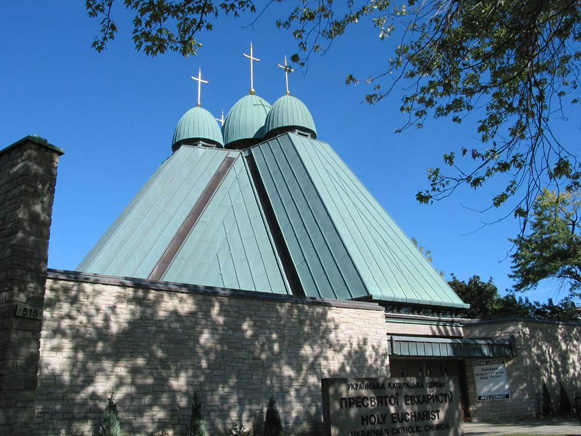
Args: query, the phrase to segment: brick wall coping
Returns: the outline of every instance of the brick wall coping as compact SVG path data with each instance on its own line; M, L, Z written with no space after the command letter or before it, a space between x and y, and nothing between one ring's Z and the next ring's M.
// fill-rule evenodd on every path
M310 297L288 296L288 295L230 289L198 285L167 282L125 277L120 277L74 271L48 269L47 278L57 280L120 286L132 288L142 288L160 291L201 294L225 297L234 297L267 300L292 303L332 307L378 311L384 311L383 307L375 303L346 300L325 299Z
M27 142L31 142L43 147L47 148L55 152L60 155L64 155L64 150L58 147L48 143L49 142L45 139L35 135L29 135L25 137L4 148L5 149L0 149L0 154L2 154L13 148L17 147Z
M499 323L516 323L520 322L531 323L550 324L559 325L568 325L577 327L581 327L581 322L564 321L550 320L546 320L527 318L515 318L501 318L497 319L477 320L465 320L465 325L470 326L474 326Z

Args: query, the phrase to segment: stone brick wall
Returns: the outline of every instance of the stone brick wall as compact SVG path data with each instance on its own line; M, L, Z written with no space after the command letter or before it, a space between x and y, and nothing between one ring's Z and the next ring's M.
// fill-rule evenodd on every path
M564 389L572 405L575 397L581 395L581 325L569 323L511 320L465 324L464 330L466 337L514 337L517 356L507 363L507 374L511 398L507 400L477 402L473 370L470 360L466 364L467 376L472 416L475 421L513 420L517 418L528 418L539 417L541 413L543 382L547 386L555 413L559 411L562 392Z
M203 415L210 434L215 436L237 423L249 427L263 420L264 409L271 395L277 400L288 434L319 434L322 417L320 378L336 376L371 377L390 375L384 313L378 306L368 303L329 301L220 290L205 290L192 286L165 286L156 282L130 282L101 276L50 271L47 283L37 404L36 435L88 435L98 422L110 392L116 392L123 435L143 435L148 431L167 431L171 434L184 434L190 417L192 393L197 392L203 403Z
M42 311L47 264L49 234L58 160L62 151L34 137L27 137L0 152L0 435L32 435L33 431L35 391L37 382L41 320L16 316L16 308L20 304Z

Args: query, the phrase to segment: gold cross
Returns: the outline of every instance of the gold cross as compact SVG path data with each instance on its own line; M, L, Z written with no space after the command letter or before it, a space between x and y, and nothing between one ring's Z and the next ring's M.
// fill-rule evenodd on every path
M216 118L216 120L220 122L223 127L225 119L224 117L224 113L222 109L221 118Z
M289 89L288 78L289 73L290 73L294 71L287 63L287 58L285 55L285 59L284 66L279 64L278 63L278 67L282 68L285 70L286 90L286 95L290 95Z
M204 80L202 80L202 76L201 69L200 67L198 77L191 76L191 79L197 81L198 81L198 95L197 106L200 107L201 105L201 83L209 83L208 81Z
M251 41L250 46L250 55L244 54L243 52L243 56L249 58L250 60L250 69L251 83L250 94L254 96L255 92L253 85L253 61L261 62L260 61L260 59L253 57L253 46Z

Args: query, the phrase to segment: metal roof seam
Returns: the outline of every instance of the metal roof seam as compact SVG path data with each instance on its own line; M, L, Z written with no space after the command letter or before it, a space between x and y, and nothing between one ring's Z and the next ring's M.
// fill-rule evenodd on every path
M212 199L207 205L200 215L199 224L208 222L211 227L198 225L194 226L186 239L174 261L178 259L178 256L184 259L191 259L192 255L199 259L198 264L202 263L213 264L209 259L209 253L215 253L214 256L218 261L219 249L223 242L222 237L215 235L221 234L224 229L223 224L224 215L221 212L219 206L222 202L218 199L223 196L222 191L215 193ZM200 251L199 246L198 233L202 233L202 236L207 237L212 242L206 245L204 251ZM211 272L211 268L206 268L203 275L199 279L202 284L215 283L207 278ZM189 242L193 240L197 241L194 245ZM185 262L183 268L186 268L188 262ZM193 281L193 275L190 275L190 281ZM176 275L180 276L180 273L176 271ZM222 182L229 182L226 179ZM206 257L209 260L205 261ZM211 232L208 231L213 228Z
M243 249L245 254L245 259L248 266L249 271L252 271L255 266L255 262L250 262L249 255L247 249L247 244L242 244ZM256 290L258 286L255 281L255 274L251 274L251 279ZM264 264L264 260L260 252L260 262L266 272L266 268ZM236 224L238 228L238 231L241 236L242 233L238 219L236 219ZM250 218L249 217L248 210L244 202L244 209L246 213L246 217ZM235 182L240 186L238 177ZM234 214L236 217L236 209L234 209ZM242 188L240 187L241 196L242 194ZM272 292L272 285L270 285L271 289ZM230 196L230 193L227 194ZM254 237L254 231L253 235Z
M308 287L306 284L305 280L313 282L318 297L323 297L314 279L314 275L308 262L306 262L306 258L303 247L299 244L296 231L294 229L292 234L297 242L299 253L289 250L292 259L306 294ZM293 227L287 208L280 197L281 190L277 186L276 180L265 157L264 159L264 163L271 179L270 181L279 195L281 207L291 228ZM273 156L273 164L278 172L281 173L281 170L272 152L271 143L275 140L280 146L280 135L266 142L260 147L257 148L264 157L265 147ZM309 274L309 278L301 274L301 266L303 263ZM289 245L288 234L283 231L283 237L288 247ZM278 217L275 206L274 208L275 214L279 223L281 217ZM302 261L300 259L296 259L296 254L300 254ZM264 174L260 172L264 182ZM268 188L265 180L265 186Z
M187 184L179 183L180 189L183 189L182 196L183 200L179 204L173 200L180 195L178 190L173 191L171 195L159 195L155 201L151 205L149 209L145 214L143 221L155 211L155 218L151 225L151 229L159 225L164 227L164 230L175 229L175 231L180 228L170 224L171 220L162 224L163 214L168 212L167 207L168 204L175 204L176 210L182 207L192 192L192 187L196 186L195 181L188 190ZM186 156L184 160L181 168L174 172L171 178L165 182L166 188L163 192L167 192L167 186L171 186L175 180L180 179L179 174L183 168L188 167L189 158L200 152L192 147L190 156ZM147 243L151 249L161 242L164 232L158 232L157 237L151 238L138 238L138 248ZM122 268L126 269L127 262L132 261L136 261L136 257L130 256ZM194 179L184 178L189 181L199 180L199 177ZM159 256L162 255L166 248L165 246ZM155 263L157 263L159 259L155 256ZM198 162L204 162L204 159L199 159ZM154 253L150 250L148 250L151 256ZM210 160L205 165L210 166ZM148 276L151 271L147 271ZM190 170L190 174L194 171ZM187 217L187 213L183 218ZM162 211L165 213L158 213ZM153 268L155 264L150 267Z
M140 208L145 207L144 203L145 199L149 196L152 190L158 189L160 184L167 184L163 176L167 171L171 171L174 166L180 167L184 165L181 155L174 154L169 159L165 161L159 169L139 192L133 201L127 206L118 219L122 218L123 220L117 229L120 232L130 224L131 219L140 214ZM122 246L115 248L109 248L108 251L114 255L101 259L109 261L99 268L103 273L117 275L131 259L135 252L135 247L130 250L131 256L127 256L126 260L120 265L115 263L118 259L122 259L128 249L127 245L140 226L133 226L128 234L122 234L123 239L118 240L118 232L110 236L106 233L102 238L107 238L107 245L109 246L123 242ZM124 271L130 275L134 275L134 271ZM146 209L146 215L152 208L152 206ZM171 160L175 156L177 158ZM151 179L152 183L149 183Z
M273 251L274 258L277 265L280 276L287 294L294 295L296 291L299 295L304 295L304 291L300 282L296 268L292 260L288 247L284 241L284 236L279 223L276 219L275 212L271 201L267 201L267 190L256 163L256 157L253 152L254 148L250 148L244 156L244 167L247 172L249 182L252 188L251 191L256 204L265 230L265 234ZM293 285L301 289L294 289L291 285L291 281L296 284ZM261 153L260 150L256 149L257 153ZM268 217L266 208L269 208ZM253 219L252 225L256 224Z
M324 154L333 160L338 164L333 166L338 171L346 175L350 180L354 180L353 188L359 191L359 194L353 194L354 198L361 203L361 206L368 211L366 216L361 215L361 219L368 220L368 225L375 227L373 220L377 219L374 213L369 213L374 210L382 216L383 224L377 223L385 230L385 226L387 223L389 229L388 234L392 232L391 227L388 223L390 220L393 221L385 211L370 194L353 173L344 163L336 153L332 152L331 146L323 147L320 149L326 153ZM420 302L424 300L419 296L426 292L414 276L413 284L408 280L409 286L419 298L413 299ZM433 283L432 290L440 299L450 301L450 296L441 294L438 289L440 283ZM427 278L424 272L417 270L427 283L432 282L433 278ZM398 229L402 233L403 233L394 221L393 223L396 234ZM403 242L407 241L407 245L411 244L409 238L405 238ZM415 262L410 259L410 263L416 268ZM401 265L398 259L396 261L401 269ZM422 256L421 262L427 262ZM350 213L350 209L346 207L347 213ZM389 258L394 258L392 254ZM385 245L389 247L390 243ZM438 275L438 280L442 281L439 277ZM381 235L380 231L377 235ZM400 239L403 235L399 235ZM350 249L349 250L353 256L353 254ZM420 294L416 293L420 290ZM435 270L432 265L432 270Z
M251 194L252 194L257 208L260 215L263 229L267 229L268 225L257 194L253 179L250 173L246 159L242 159L243 166L249 185ZM277 252L270 232L265 232L267 236L270 246L278 268L279 274L284 277L283 284L288 295L289 289L288 284ZM275 289L269 274L269 270L266 266L264 257L262 252L260 249L260 257L263 264L267 279L272 289ZM250 218L250 213L248 212L249 220L250 224L252 227L254 234L256 234L255 221ZM248 203L245 202L245 209L248 211Z
M374 228L372 224L356 205L356 203L353 203L353 206L355 206L355 210L360 220L368 222L370 226L355 226L353 230L361 236L364 242L364 246L368 248L370 255L373 251L378 250L382 253L382 257L387 258L386 254L381 250L380 246L375 243L371 246L367 243L368 238L365 238L361 233L363 229L367 230L370 228ZM341 179L337 179L334 185L336 187L341 186L345 193L349 192L349 187ZM333 162L335 157L344 165L343 161L334 152L334 155L331 155L331 147L327 145L330 150L325 150L326 154ZM355 196L351 195L341 196L342 200L346 197L353 201L359 197L356 193ZM352 219L353 217L349 207L340 209L342 210L346 210ZM366 262L369 260L376 263L377 257L372 255ZM369 232L369 241L375 241L377 237L373 237ZM383 277L384 276L383 269L377 264L378 269ZM339 172L339 168L343 165L333 165ZM354 241L355 244L358 250L362 247ZM386 262L386 266L391 269L389 262ZM393 279L397 280L397 275L393 275ZM373 293L368 290L368 294L370 295ZM356 182L361 183L358 179L355 179ZM364 206L365 210L369 213L368 209ZM385 276L386 282L390 281ZM353 252L349 250L352 256ZM380 233L376 231L377 234L380 235ZM349 180L353 180L350 177ZM389 256L390 258L393 256Z
M453 292L443 280L436 279L433 274L426 275L427 271L426 264L430 265L432 273L439 275L433 266L427 262L418 250L414 248L418 253L414 257L414 252L411 248L411 242L392 218L382 209L385 214L383 217L383 223L380 221L375 222L382 228L389 228L388 233L392 239L395 236L407 249L401 252L408 260L411 260L408 254L412 254L414 260L406 262L428 283L436 286L429 288L441 298L447 299L449 301L453 301L450 297ZM410 280L406 279L411 287L416 292L417 287L423 288L421 284L417 279L415 275L410 276L415 284L414 286ZM391 256L400 267L402 263L400 256ZM367 195L362 196L368 201L371 201L367 196L372 196L367 191ZM391 230L392 226L400 232ZM421 270L417 268L420 265L424 266ZM362 198L358 196L357 198L363 202ZM369 204L372 208L375 205ZM440 290L444 292L443 296ZM391 246L389 243L387 246ZM445 285L444 289L442 285Z
M354 297L344 273L343 269L337 259L337 254L332 250L328 235L321 224L321 220L315 219L315 225L324 241L329 252L333 260L333 263L340 275L344 286L348 293L350 298ZM319 202L326 213L326 217L330 219L329 213L312 178L306 168L304 160L298 152L296 145L293 139L296 135L288 133L288 137L293 145L297 156L301 164L303 170L310 183L310 185L317 195L315 201ZM316 250L316 253L319 258L322 268L331 286L334 283L330 276L332 273L329 269L326 262L323 261L319 254L319 250ZM299 184L299 187L308 209L313 217L316 215L312 205L307 199L308 197L303 186ZM289 161L289 169L298 180L297 174L298 168L291 166ZM336 298L341 298L337 293L337 289L333 287L333 292ZM332 228L336 236L339 237L337 233L336 229L333 225ZM288 154L287 159L288 162Z
M284 156L290 172L297 181L297 186L301 195L300 197L304 202L312 217L316 216L313 206L306 192L307 186L298 182L299 178L297 171L302 170L309 183L309 187L315 191L316 195L314 201L319 202L322 207L325 211L327 219L329 214L312 179L305 166L305 162L299 154L293 139L296 135L289 133L286 136L293 146L294 154L299 160L300 165L291 165L289 158L290 147L281 147L281 151ZM332 259L333 265L341 278L343 288L347 290L350 299L354 297L338 261L336 255L331 248L330 242L325 230L321 223L321 219L313 219L313 224L324 243L327 250ZM342 287L337 288L332 277L331 265L323 261L321 249L316 247L314 238L318 236L310 231L308 233L311 243L315 249L314 253L334 297L335 298L345 298L338 293ZM303 222L306 230L307 226L304 214L300 214L300 218ZM298 207L297 197L293 195L294 202ZM332 227L332 231L338 236L334 227Z
M339 229L333 213L331 213L326 201L321 201L324 208L330 220L339 240L349 257L349 260L356 272L363 286L363 290L367 295L371 294L367 285L357 265L353 260L352 255ZM296 141L302 146L303 150L313 163L313 169L320 178L322 187L327 188L322 177L320 175L319 167L314 164L314 160L305 145L305 143L316 143L312 149L316 151L320 147L325 146L321 142L311 138L307 138L296 134L289 134L289 136L293 142ZM322 191L314 181L312 173L308 171L305 159L298 152L299 158L307 171L319 198L323 199ZM352 298L360 297L355 295L349 287L349 292ZM329 196L331 201L334 202L333 196ZM343 274L342 274L346 283L348 283Z
M187 208L187 215L180 225L155 266L150 274L149 278L162 279L169 268L178 255L186 240L204 212L229 173L235 162L236 158L226 155L221 162L219 167L213 174L202 192L198 197L196 201Z
M363 274L360 267L355 265L364 283L366 282L366 276L369 275L379 290L381 287L377 281L379 277L372 273L369 262L373 263L380 276L384 278L386 285L389 281L377 262L377 258L373 253L373 247L366 241L374 239L368 231L369 238L365 237L362 232L368 230L366 226L358 226L352 212L353 207L350 207L346 203L347 199L351 200L351 196L348 193L348 189L342 179L329 176L333 179L333 183L325 187L338 191L340 187L343 195L336 195L342 202L342 207L336 207L338 217L334 218L336 227L339 227L336 220L341 219L345 224L345 228L349 235L340 235L344 238L349 237L353 244L353 249L345 242L348 251L352 257L359 253L359 257L366 268L367 274ZM363 247L355 241L353 234L358 234L364 242ZM341 211L345 211L353 223L353 226L349 226ZM356 208L357 215L360 219L364 217ZM369 296L374 292L367 286ZM365 248L368 254L367 256L362 252L362 248ZM330 195L332 201L334 201L332 195ZM352 206L356 205L351 202Z
M152 185L159 177L166 165L169 165L172 159L173 155L161 165L147 181L138 193L124 209L120 215L116 218L112 224L103 235L99 239L96 244L76 268L78 269L89 270L93 268L95 260L96 260L111 242L113 236L119 231L121 226L125 222L131 211L142 199L144 194L150 189Z
M189 156L185 156L182 167L188 168L187 177L180 177L181 168L174 172L171 178L166 181L166 187L172 185L175 180L184 180L188 182L176 184L180 187L171 193L173 195L159 195L146 213L146 217L152 215L155 210L154 220L151 224L151 228L158 226L163 227L163 231L157 233L157 237L151 238L138 238L138 248L147 243L150 248L157 246L160 251L155 257L155 263L150 267L153 269L167 248L166 237L171 228L172 235L170 241L183 224L192 208L205 188L201 189L195 197L191 196L192 192L200 189L199 183L210 166L218 167L221 161L218 154L214 157L208 150L200 147L191 147ZM189 165L190 160L195 155L199 155L195 165ZM137 260L133 256L129 256L126 262ZM168 205L172 205L172 209L168 210ZM181 209L181 214L176 213ZM204 165L200 169L199 164ZM195 177L189 177L192 173ZM181 201L175 201L181 197ZM148 271L147 276L152 272ZM170 216L168 221L166 216Z

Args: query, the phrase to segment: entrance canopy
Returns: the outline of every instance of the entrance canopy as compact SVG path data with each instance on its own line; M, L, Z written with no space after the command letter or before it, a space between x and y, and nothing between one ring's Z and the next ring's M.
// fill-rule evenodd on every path
M391 336L389 343L389 355L396 357L432 357L481 358L504 357L512 357L516 355L512 342L507 340L471 339L461 339L418 337L396 336Z

